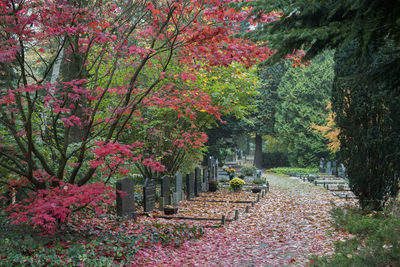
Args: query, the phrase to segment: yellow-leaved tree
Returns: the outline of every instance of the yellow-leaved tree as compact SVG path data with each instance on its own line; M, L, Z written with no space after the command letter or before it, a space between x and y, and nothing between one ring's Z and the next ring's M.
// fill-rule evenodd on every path
M321 133L324 137L328 139L329 143L328 144L328 148L334 153L336 153L340 148L340 142L338 138L339 132L340 132L338 127L337 129L335 122L335 118L336 114L331 109L331 103L329 102L326 108L327 110L331 110L328 115L327 118L327 122L326 126L324 126L313 124L310 126L310 130L313 130L314 132Z

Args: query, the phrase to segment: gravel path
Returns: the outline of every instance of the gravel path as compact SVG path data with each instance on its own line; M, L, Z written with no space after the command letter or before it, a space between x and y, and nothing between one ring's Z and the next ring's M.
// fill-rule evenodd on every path
M205 234L201 239L184 243L180 248L157 247L139 252L137 260L133 265L159 266L306 266L311 255L325 255L333 252L333 241L344 238L346 234L334 232L331 226L329 213L332 201L337 205L345 205L346 202L334 196L322 188L287 177L283 177L272 175L265 175L270 184L270 192L247 214L240 214L240 219L229 224L225 227L216 229L207 229Z

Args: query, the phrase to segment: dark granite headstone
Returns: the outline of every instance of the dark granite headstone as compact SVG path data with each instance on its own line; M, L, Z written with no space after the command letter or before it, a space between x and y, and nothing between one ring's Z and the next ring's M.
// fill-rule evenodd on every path
M173 206L177 206L179 205L179 201L178 198L179 200L178 193L174 192L173 195L172 204Z
M164 205L170 205L170 193L171 195L170 186L170 177L168 176L164 176L162 177L161 186L161 196L164 197Z
M156 188L156 184L154 180L152 179L146 178L143 188L143 196L144 212L151 212L155 208Z
M195 196L199 196L199 194L201 191L201 169L197 167L195 169L195 179L194 190L194 194Z
M134 196L135 186L133 181L129 178L125 178L118 180L116 184L116 203L117 215L120 216L125 216L129 218L133 218L133 215L135 211L135 200ZM123 198L120 193L122 190L123 194Z
M331 161L327 162L326 171L327 174L332 174L331 166L331 162L329 162Z
M337 176L337 163L338 162L334 161L332 163L332 174L335 176Z
M209 157L208 167L210 171L209 174L209 180L215 180L215 170L214 172L215 166L214 168L215 164L214 157L212 156Z
M187 173L186 178L186 190L187 200L189 200L194 197L194 187L195 183L194 178L194 174L193 172L191 173Z
M325 167L324 169L325 164L325 160L324 158L320 158L319 171L320 173L324 173L325 171Z
M178 203L183 200L183 191L182 184L183 186L182 179L182 175L181 173L177 173L175 177L175 191L177 195L177 199Z
M204 168L203 171L203 176L202 191L204 192L208 192L209 190L209 178L208 180L209 174L209 170L208 168Z
M346 178L346 169L344 165L342 164L340 164L339 176L343 178Z
M214 170L214 174L215 180L218 180L218 159L216 159L215 162Z

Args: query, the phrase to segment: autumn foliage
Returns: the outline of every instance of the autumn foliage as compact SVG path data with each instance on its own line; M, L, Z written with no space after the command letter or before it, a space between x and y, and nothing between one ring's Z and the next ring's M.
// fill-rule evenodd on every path
M185 80L196 79L191 69L200 68L205 61L209 66L221 65L226 66L235 61L249 66L268 57L270 52L266 46L259 47L252 42L232 36L250 11L246 10L237 11L225 5L232 1L213 0L143 1L68 1L32 0L20 1L0 0L0 80L1 126L0 166L10 172L16 174L25 181L24 187L32 191L31 198L27 205L17 204L10 208L16 222L26 222L50 228L58 222L65 222L71 212L85 206L89 206L113 196L105 185L113 175L125 174L136 164L158 172L165 170L162 160L162 153L155 157L149 144L143 139L135 139L135 135L128 135L136 123L145 121L150 109L172 110L175 116L194 121L199 111L220 118L219 109L211 103L209 96L201 91L183 86ZM197 125L189 123L189 127L172 129L175 133L168 149L202 147L207 139ZM187 69L176 76L170 70L171 62L184 65Z

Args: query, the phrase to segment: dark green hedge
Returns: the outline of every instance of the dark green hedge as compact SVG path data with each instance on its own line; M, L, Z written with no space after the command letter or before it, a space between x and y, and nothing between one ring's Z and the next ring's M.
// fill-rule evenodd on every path
M262 158L263 162L262 164L263 168L267 168L282 167L290 166L288 158L288 155L286 151L278 151L276 152L263 152L263 156Z

